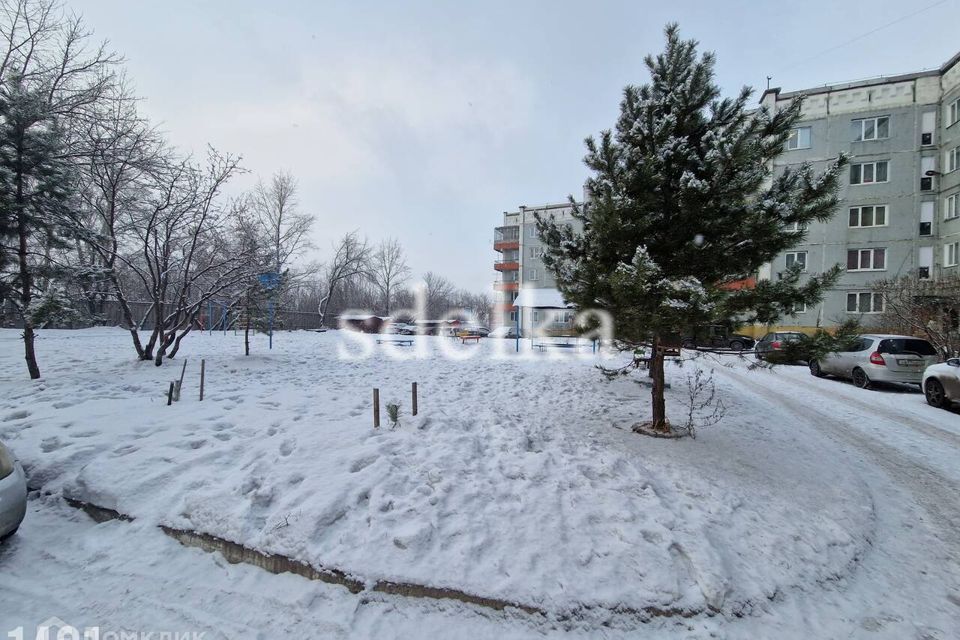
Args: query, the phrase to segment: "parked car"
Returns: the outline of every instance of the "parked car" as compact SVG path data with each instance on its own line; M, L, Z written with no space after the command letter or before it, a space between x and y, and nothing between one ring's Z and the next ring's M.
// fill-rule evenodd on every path
M477 335L483 337L488 337L491 332L489 328L480 326L476 326L465 329L472 335Z
M938 408L949 408L953 402L960 402L960 358L950 358L946 362L929 366L923 372L922 387L928 404Z
M755 357L760 360L767 358L771 353L782 351L789 344L798 342L803 339L804 334L799 332L783 331L778 332L771 332L762 337L755 345Z
M397 335L414 335L416 332L416 327L412 325L404 323L392 323L386 326L385 333Z
M516 339L518 336L516 328L511 326L510 327L502 326L503 327L498 327L489 332L488 337L495 338L499 338Z
M26 512L27 496L27 490L25 476L23 468L10 450L0 443L0 541L5 540L16 532L24 518Z
M692 349L700 348L729 349L736 351L741 351L752 348L755 342L753 338L742 334L732 333L728 327L721 325L705 325L696 328L682 337L680 343L683 348Z
M881 334L858 335L845 350L832 353L820 360L810 360L809 365L811 374L818 377L830 375L851 379L855 385L861 388L868 388L874 382L891 382L921 385L925 369L938 361L936 348L926 340L909 336Z

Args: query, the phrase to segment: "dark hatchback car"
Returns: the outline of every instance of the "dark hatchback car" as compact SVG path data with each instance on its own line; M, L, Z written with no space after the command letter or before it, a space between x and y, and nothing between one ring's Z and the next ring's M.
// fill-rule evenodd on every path
M772 353L782 351L790 344L794 344L803 339L804 334L800 332L782 331L778 332L771 332L762 337L755 345L755 357L760 360L768 358Z
M754 339L748 336L731 332L728 327L721 325L708 325L698 327L693 331L682 337L680 344L685 349L703 348L708 349L729 349L735 351L750 349L754 346Z

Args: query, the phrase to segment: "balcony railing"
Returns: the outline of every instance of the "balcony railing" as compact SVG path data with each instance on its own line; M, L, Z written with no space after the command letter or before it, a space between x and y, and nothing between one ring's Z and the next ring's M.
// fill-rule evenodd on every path
M498 291L516 291L519 287L519 280L508 281L496 280L494 283L494 289Z
M494 265L495 270L503 272L504 271L519 271L519 262L518 258L497 260L495 260Z

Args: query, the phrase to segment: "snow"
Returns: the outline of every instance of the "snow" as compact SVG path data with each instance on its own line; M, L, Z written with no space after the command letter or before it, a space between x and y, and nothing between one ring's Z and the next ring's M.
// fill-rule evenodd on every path
M573 306L565 301L562 295L557 289L551 288L532 288L524 287L520 292L514 302L515 306L530 308L568 308Z
M935 499L959 484L955 414L859 391L838 382L800 379L801 370L747 372L739 360L717 368L728 416L693 440L661 441L630 433L630 426L648 414L640 376L607 381L595 371L596 355L547 352L510 354L514 341L482 340L478 345L419 335L402 360L388 355L397 349L383 344L367 359L339 360L340 331L279 333L268 351L265 336L256 336L252 356L242 357L242 335L191 335L180 350L189 359L182 401L167 408L163 396L180 363L160 367L132 360L128 334L117 329L39 332L38 349L44 379L26 380L17 331L0 331L0 436L24 462L34 494L21 541L0 553L0 621L34 622L47 617L40 593L53 593L63 612L82 621L159 626L186 620L187 602L196 596L210 614L191 623L215 630L222 621L253 624L248 595L268 636L303 635L303 616L329 626L332 635L518 637L564 628L587 636L637 633L638 624L651 637L955 637L960 612L956 535L944 527L956 512L956 492L938 508ZM216 557L180 547L153 528L158 524L210 533L267 552L342 570L368 584L380 579L456 589L546 609L551 619L534 621L526 613L495 614L457 603L424 603L413 598L351 595L344 589L291 576L273 576L253 567L228 567ZM58 501L60 494L116 509L137 519L94 526ZM398 400L403 407L398 429L371 428L370 389L378 386L382 403ZM673 385L667 402L674 421L682 421L684 380L691 364L667 371ZM862 432L846 394L877 405L892 423L863 419ZM143 582L154 571L199 587L169 593ZM693 614L645 623L625 611L649 607ZM836 413L848 428L833 434L817 412L812 421L797 406ZM104 591L76 594L77 573L94 578L104 572ZM197 402L198 358L206 358L206 400ZM418 381L420 416L409 416L410 382ZM65 578L44 562L73 568ZM897 430L900 413L916 424Z

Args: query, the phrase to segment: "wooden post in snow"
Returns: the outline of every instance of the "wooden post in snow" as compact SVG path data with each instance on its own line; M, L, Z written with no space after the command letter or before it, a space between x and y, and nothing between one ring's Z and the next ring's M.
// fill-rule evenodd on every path
M373 418L374 428L379 428L380 424L380 412L379 389L374 387L373 392Z
M416 416L418 412L418 387L417 382L412 382L412 415Z
M169 386L168 393L167 406L171 406L173 399L173 395L175 383L174 381L171 381Z
M181 392L183 379L184 379L185 371L187 364L187 359L184 359L183 365L180 378L175 384L174 399L175 401L179 401Z
M199 401L203 401L204 394L205 372L205 359L201 359L200 378L200 384Z

